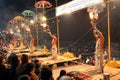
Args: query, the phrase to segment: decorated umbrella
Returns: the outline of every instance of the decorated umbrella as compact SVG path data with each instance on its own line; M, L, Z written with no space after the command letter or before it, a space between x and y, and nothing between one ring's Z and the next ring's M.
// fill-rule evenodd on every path
M50 2L43 0L36 2L35 5L36 8L42 8L43 10L43 12L42 17L40 21L41 23L40 22L41 26L46 27L47 23L46 17L44 15L44 8L48 8L52 7L52 4Z
M17 26L16 29L19 34L20 31L19 30L21 27L22 22L26 20L21 16L17 16L15 17L14 18L14 19L16 22L15 26Z
M7 30L12 29L14 29L14 24L17 22L13 19L12 19L10 20L9 20L6 28Z
M26 10L22 12L22 15L26 17L30 17L34 16L34 12L30 10Z
M16 23L16 20L15 19L11 19L8 23L12 24Z
M18 16L14 17L14 20L18 22L19 21L24 21L24 18L21 16Z
M8 23L7 28L11 29L10 28L17 22L13 19L9 20Z
M49 2L44 0L40 0L42 1L37 1L39 2L35 3L35 7L38 8L48 8L52 7L52 4Z
M29 22L31 17L33 17L35 13L33 11L29 10L24 10L21 14L25 17L26 17L25 23L28 25L29 24L30 26Z

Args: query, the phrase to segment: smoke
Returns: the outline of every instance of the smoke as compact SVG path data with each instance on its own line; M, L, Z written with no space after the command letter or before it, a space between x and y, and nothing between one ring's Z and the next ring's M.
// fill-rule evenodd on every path
M90 12L99 13L103 12L105 7L106 7L106 4L104 3L99 4L94 6L88 7L87 12Z
M27 9L25 8L34 4L30 3L29 1L29 5L25 4L28 3L28 0L27 2L25 1L24 3L24 0L16 0L18 1L14 0L16 1L12 0L0 0L0 30L5 29L9 21L10 20L14 18L16 16L21 15L21 12L25 10L23 9ZM33 0L31 1L35 2ZM32 9L30 7L28 8Z
M10 5L6 5L6 1L5 3L6 0L0 0L0 30L5 29L7 25L9 20L13 18L13 16L18 15L18 12L15 12L15 6Z

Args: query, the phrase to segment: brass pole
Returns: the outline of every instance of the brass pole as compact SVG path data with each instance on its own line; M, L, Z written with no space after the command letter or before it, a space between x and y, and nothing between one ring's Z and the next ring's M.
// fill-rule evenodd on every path
M39 45L38 38L38 28L39 24L38 26L38 21L35 23L36 27L36 35L37 47L37 51L38 49L38 43ZM35 8L36 13L37 21L38 19L38 14L36 6ZM35 0L35 4L36 2L36 0Z
M108 61L112 60L111 59L111 50L110 37L110 0L107 0L107 8L108 20Z
M38 49L38 44L39 46L38 37L38 25L39 27L38 22L36 27L37 29L37 51Z
M58 44L57 49L58 47L57 51L59 55L60 52L60 44L59 31L59 25L58 20L58 16L56 16L56 22L57 32ZM58 4L57 1L59 0L55 0L56 2L56 9Z

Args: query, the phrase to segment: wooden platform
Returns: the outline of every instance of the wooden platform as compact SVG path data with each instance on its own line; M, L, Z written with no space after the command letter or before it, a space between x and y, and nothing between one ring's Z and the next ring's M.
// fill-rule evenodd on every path
M31 58L44 57L48 57L48 56L52 54L50 52L44 53L40 51L35 51L31 53L30 54L30 50L29 49L25 49L21 50L15 49L17 50L12 51L19 56L23 55L21 54L26 54Z
M65 67L61 67L54 69L53 70L53 76L55 80L57 80L55 79L59 76L60 70L64 69L65 70L68 72L73 71L78 71L82 73L92 77L92 80L98 80L102 79L103 80L104 74L103 73L101 74L95 72L95 66L93 66L85 64L80 64L82 65L73 65ZM110 80L120 80L120 69L116 68L112 68L112 67L105 66L104 69L104 73L106 73L110 74Z
M15 48L12 52L17 54L22 53L29 53L30 51L30 49L23 49Z
M75 57L73 58L66 58L59 55L58 55L56 60L54 60L53 61L52 56L47 57L43 57L42 59L42 57L38 58L35 58L41 62L41 64L44 64L50 66L50 67L55 69L56 68L63 66L65 67L68 66L75 64L80 64L81 62L80 63L80 58Z

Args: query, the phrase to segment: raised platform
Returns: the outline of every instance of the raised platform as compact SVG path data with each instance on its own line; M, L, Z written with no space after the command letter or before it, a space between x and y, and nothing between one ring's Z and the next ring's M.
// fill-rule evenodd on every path
M30 53L30 49L23 49L15 48L12 52L17 54L22 53Z
M82 65L73 65L66 67L62 67L54 69L53 70L53 76L55 80L57 80L55 79L59 76L60 70L64 69L65 70L68 72L73 71L79 71L79 72L92 77L93 78L89 80L98 80L102 79L103 80L104 74L103 73L101 74L95 72L95 66L93 66L85 64L80 64ZM106 73L110 74L110 80L120 80L120 69L118 68L114 68L106 66L104 68L104 73Z
M81 59L76 57L72 58L66 58L60 55L58 55L56 60L52 59L52 56L47 57L43 57L42 59L42 57L38 58L35 58L41 62L41 64L44 64L50 66L50 67L55 69L56 68L63 66L65 66L63 67L75 64L81 64L80 60Z
M12 51L14 52L13 53L17 54L19 56L23 55L21 54L26 54L31 58L44 57L48 57L48 56L52 54L49 52L45 52L47 53L39 51L35 51L31 53L30 50L31 49L26 49L18 50L20 49L16 49Z
M23 54L27 54L30 58L34 58L43 57L47 57L51 55L51 53L42 53L39 51L35 51L37 52L29 53L31 52L27 53L20 53L16 55L21 56Z

